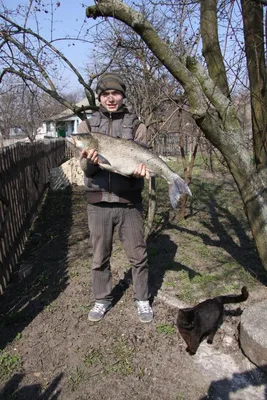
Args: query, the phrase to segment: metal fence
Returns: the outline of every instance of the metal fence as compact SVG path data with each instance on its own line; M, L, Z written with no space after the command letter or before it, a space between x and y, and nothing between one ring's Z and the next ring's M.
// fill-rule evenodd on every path
M28 232L37 213L38 207L49 182L49 177L51 169L61 164L65 157L65 139L56 139L52 140L32 143L20 143L0 149L0 294L7 285L13 272L15 271L18 258L22 251L27 238Z

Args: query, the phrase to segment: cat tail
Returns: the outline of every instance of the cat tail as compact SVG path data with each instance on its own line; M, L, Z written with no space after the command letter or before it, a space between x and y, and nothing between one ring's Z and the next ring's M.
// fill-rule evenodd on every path
M241 294L239 295L228 295L218 296L217 299L223 304L237 303L241 302L246 301L249 296L249 294L246 286L243 286L241 290Z

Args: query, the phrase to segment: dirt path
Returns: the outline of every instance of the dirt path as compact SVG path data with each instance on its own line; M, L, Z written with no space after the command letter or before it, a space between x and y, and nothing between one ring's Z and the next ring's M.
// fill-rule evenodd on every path
M16 279L1 298L0 343L1 348L0 365L1 399L38 400L62 399L67 400L121 400L128 399L149 400L164 399L168 400L243 399L256 399L263 400L267 398L267 378L243 356L238 346L238 323L241 316L228 315L215 337L214 346L202 344L196 356L190 357L185 351L185 344L177 332L174 324L178 306L184 304L169 290L164 290L163 275L152 274L151 282L157 295L152 306L156 315L152 324L140 324L132 298L132 287L122 284L121 280L128 267L119 242L115 241L112 262L117 303L100 323L94 324L87 321L87 313L92 302L90 282L90 267L91 257L88 239L84 192L78 188L72 193L65 191L52 193L48 196L34 230L34 234L23 255L23 262L33 266L32 274L23 280ZM250 301L267 296L265 287L261 286L252 293Z

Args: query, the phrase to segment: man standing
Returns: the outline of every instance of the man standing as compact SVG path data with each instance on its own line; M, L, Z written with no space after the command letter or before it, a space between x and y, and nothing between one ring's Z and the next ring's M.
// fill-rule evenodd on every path
M149 302L148 277L148 262L142 214L142 192L144 185L144 177L149 176L144 164L140 164L132 177L127 177L104 170L98 164L98 152L94 149L82 150L80 163L85 175L85 186L88 197L88 222L93 252L92 273L92 286L95 303L88 315L89 321L100 321L112 305L112 278L110 264L110 260L112 249L112 242L115 225L118 229L118 234L132 268L134 299L136 303L140 321L144 323L152 322L153 312ZM106 73L99 79L96 90L100 104L99 111L95 112L90 119L80 123L78 127L78 133L91 132L96 132L128 140L134 140L146 146L148 138L147 130L144 124L140 122L137 116L129 111L123 103L126 93L126 87L120 75L116 73Z

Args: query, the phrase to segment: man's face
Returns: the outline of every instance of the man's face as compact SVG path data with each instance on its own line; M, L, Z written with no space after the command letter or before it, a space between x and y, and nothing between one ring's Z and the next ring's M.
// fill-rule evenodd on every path
M107 111L111 112L115 112L119 109L122 104L123 100L123 96L119 91L113 90L107 90L103 92L102 91L100 98L100 104L107 109Z

